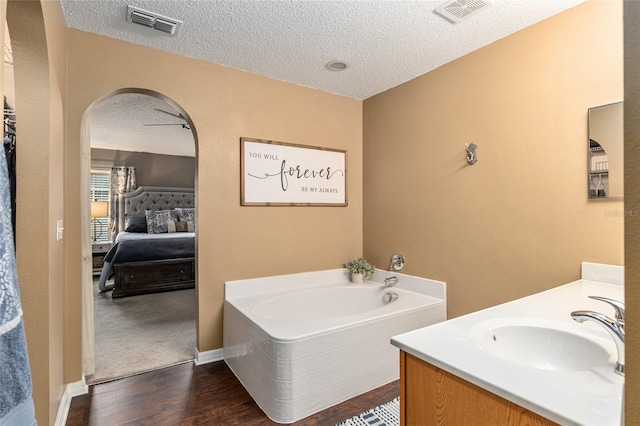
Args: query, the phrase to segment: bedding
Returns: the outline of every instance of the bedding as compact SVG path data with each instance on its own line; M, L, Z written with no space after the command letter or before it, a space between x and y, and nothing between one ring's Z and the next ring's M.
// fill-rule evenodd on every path
M178 220L182 222L191 222L195 225L196 224L195 209L196 208L177 208L174 210L177 214Z
M125 215L125 227L124 232L143 233L147 234L147 230L146 215Z
M116 233L113 247L105 256L99 282L99 291L113 290L112 298L195 287L195 192L193 188L162 187L141 186L131 192L120 195L117 202ZM114 285L106 285L107 280L113 276ZM182 231L186 226L188 232L177 232Z
M113 290L114 286L105 284L113 275L113 264L184 258L193 258L195 254L195 233L176 233L148 234L124 232L116 236L116 241L104 258L104 263L98 284L101 292Z
M194 227L193 223L189 221L187 222L176 221L168 220L167 223L168 229L168 233L183 232L194 232Z
M178 221L178 213L174 210L146 210L145 215L147 226L147 232L150 234L155 234L168 233L168 228L167 221Z

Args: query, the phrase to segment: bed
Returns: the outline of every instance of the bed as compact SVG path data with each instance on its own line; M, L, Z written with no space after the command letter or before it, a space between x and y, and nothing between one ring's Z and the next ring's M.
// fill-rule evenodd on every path
M193 188L148 187L142 186L132 192L123 194L118 201L118 218L116 226L116 236L112 247L105 256L98 286L101 292L111 291L114 298L191 288L195 286L195 196ZM108 280L113 277L113 284L107 284Z

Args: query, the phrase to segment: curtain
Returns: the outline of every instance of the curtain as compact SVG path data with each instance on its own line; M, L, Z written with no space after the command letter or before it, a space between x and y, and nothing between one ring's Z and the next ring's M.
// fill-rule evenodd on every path
M0 157L0 425L21 425L30 426L36 424L34 406L32 396L32 384L27 349L17 276L13 236L11 220L11 211L10 184L8 176L4 149Z
M120 195L132 191L136 189L136 178L135 167L131 166L118 166L111 168L111 185L110 222L109 236L111 241L113 241L118 230L117 227L120 219L119 216L119 205Z

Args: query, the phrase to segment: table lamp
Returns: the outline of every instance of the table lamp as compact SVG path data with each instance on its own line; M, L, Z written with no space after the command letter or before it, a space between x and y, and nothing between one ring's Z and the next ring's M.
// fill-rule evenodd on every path
M93 229L93 242L95 243L99 237L103 234L103 224L96 218L108 217L108 207L109 203L105 201L91 201L91 213ZM99 234L97 228L99 224Z

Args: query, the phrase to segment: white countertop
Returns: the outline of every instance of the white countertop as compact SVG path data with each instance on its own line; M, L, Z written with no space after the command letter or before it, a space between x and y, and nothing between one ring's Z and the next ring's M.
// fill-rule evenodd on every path
M564 425L620 425L622 394L624 378L614 373L617 352L612 338L603 327L592 322L577 323L571 319L570 312L577 310L594 310L613 318L613 310L608 304L588 298L591 294L624 301L624 286L582 279L556 288L417 330L393 337L391 343L404 351L551 420ZM570 329L597 342L606 348L611 355L606 363L584 371L553 371L520 365L497 356L482 348L477 341L478 324L486 321L512 317L515 323L535 319L547 321L560 321L564 330Z

